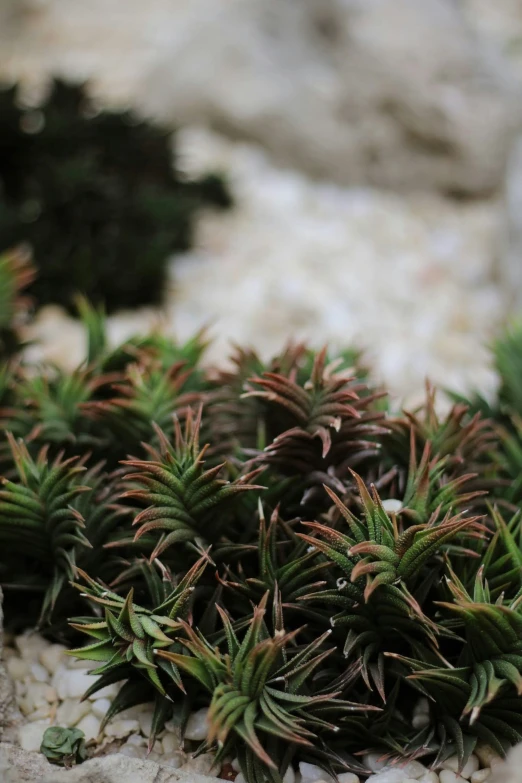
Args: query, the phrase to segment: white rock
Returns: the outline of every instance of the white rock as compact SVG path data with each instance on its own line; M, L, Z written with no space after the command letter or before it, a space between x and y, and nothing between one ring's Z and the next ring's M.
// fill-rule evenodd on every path
M181 768L186 762L186 757L184 753L180 752L172 752L170 753L164 753L161 757L161 763L174 768L177 769Z
M50 723L49 721L41 721L29 723L19 728L18 733L18 738L20 745L24 750L31 751L39 751L45 730L49 727Z
M60 699L64 700L68 698L68 670L63 663L58 665L51 679L51 684L56 690Z
M30 667L30 673L33 680L37 682L44 683L48 681L49 677L49 673L45 667L38 663L32 663Z
M124 745L118 752L130 758L143 758L145 754L139 750L141 749L131 745Z
M181 747L181 741L179 735L174 734L169 732L164 735L162 739L162 744L163 750L165 754L171 754L177 752Z
M439 777L437 773L431 770L429 770L419 779L419 783L439 783Z
M406 777L403 771L397 766L392 767L388 767L373 775L368 778L366 783L403 783Z
M381 758L382 754L374 753L370 753L363 756L363 762L366 767L372 772L376 773L380 771L389 765L389 761Z
M403 765L400 764L398 765L405 776L411 778L420 780L428 771L426 767L419 762L414 760L415 761L410 761Z
M21 681L30 673L30 665L27 660L19 657L10 657L6 663L7 672L12 679L16 681Z
M301 776L301 783L315 783L318 781L324 781L327 783L333 783L333 779L323 770L318 766L305 762L299 762L299 769Z
M100 699L108 699L112 700L118 693L120 687L117 683L113 683L104 687L92 694L89 698L90 701L96 701Z
M402 501L395 499L392 498L388 499L384 499L382 502L383 507L387 513L397 513L401 510L402 506Z
M36 709L47 706L52 699L47 698L56 692L54 690L44 683L32 683L27 689L26 697L25 698L28 703L32 705L32 709Z
M147 748L147 740L139 734L133 734L129 736L126 742L127 745L132 745L136 747L140 747Z
M26 661L37 662L40 654L42 650L49 646L48 642L36 633L29 633L31 632L15 637L15 644L21 655Z
M339 783L360 783L360 778L355 774L350 772L341 773L338 777Z
M219 773L219 765L215 765L215 758L213 754L209 753L205 753L193 758L190 758L181 768L183 771L196 773L213 777L217 777Z
M237 772L240 772L240 766L239 762L237 758L233 758L235 759L232 759L231 764L232 769Z
M66 676L66 683L67 696L71 698L78 698L82 697L88 688L95 683L98 678L95 676L87 674L87 672L83 670L68 670ZM99 694L95 695L99 698Z
M439 773L439 779L440 783L465 783L466 779L456 773L452 770L446 769L442 769Z
M111 703L109 699L100 698L92 702L91 707L91 711L96 717L103 718L107 712L110 707Z
M283 777L283 783L295 783L295 778L296 778L294 769L290 764ZM353 781L348 781L344 783L353 783ZM339 776L340 783L344 782L340 780Z
M58 644L53 644L41 650L39 656L40 663L45 667L50 674L53 674L57 668L59 664L63 662L65 657L64 653L67 648L65 646Z
M101 722L98 718L93 715L89 713L80 720L77 725L77 728L83 731L85 735L86 740L96 739L100 732L100 728Z
M87 702L80 702L76 699L66 699L57 707L56 718L57 725L70 728L76 726L77 723L90 712L90 704Z
M497 762L503 762L497 751L491 746L487 744L479 743L475 749L474 753L478 758L481 765L486 768L491 767L493 761Z
M459 763L458 756L454 755L444 761L441 766L442 769L447 769L459 774L462 778L469 779L471 774L479 769L479 760L477 756L472 754L461 771L459 773Z
M476 771L472 773L470 779L472 783L484 783L491 774L491 768L481 769Z
M33 712L27 715L28 722L36 722L42 720L46 720L51 718L51 708L48 704L47 706L41 707L37 709Z
M138 720L139 728L144 736L148 738L150 736L152 729L153 713L149 712L139 713Z
M201 709L196 712L192 713L188 719L185 734L185 738L189 740L196 740L200 741L205 739L207 736L209 726L208 725L207 717L208 709Z
M104 730L105 735L116 738L123 738L140 730L140 726L137 720L127 720L115 719L106 726Z

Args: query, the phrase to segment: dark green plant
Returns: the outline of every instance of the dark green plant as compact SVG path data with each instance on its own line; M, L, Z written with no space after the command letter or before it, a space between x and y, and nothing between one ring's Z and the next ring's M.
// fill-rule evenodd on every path
M348 769L364 773L357 756L368 748L394 758L424 756L435 766L456 752L462 766L480 740L503 752L522 736L522 603L521 454L518 412L505 406L494 425L459 402L445 416L439 413L431 388L421 410L392 417L352 355L336 359L294 344L265 364L253 352L238 349L230 371L203 367L204 335L181 345L159 334L133 338L114 349L108 347L103 311L81 300L78 306L88 334L88 359L73 372L27 366L18 356L0 365L0 417L4 428L14 434L0 438L0 574L8 624L29 617L27 596L47 635L64 640L66 612L77 614L69 629L73 655L92 661L100 678L88 695L113 682L122 684L105 720L138 703L155 702L152 741L176 708L183 724L192 709L209 707L209 735L197 751L215 750L218 761L237 754L247 783L281 783L288 766L310 760L332 775ZM416 702L422 695L430 700L430 726L419 730L411 724ZM89 635L87 647L78 647L78 635Z
M0 92L0 250L24 242L30 243L40 273L30 289L41 305L52 301L72 309L75 295L81 293L110 310L160 302L166 287L168 256L190 248L196 215L204 206L229 207L230 197L223 180L214 174L190 181L173 165L170 134L161 128L136 118L128 112L100 111L93 107L84 88L55 80L43 105L36 109L22 109L17 102L15 88Z

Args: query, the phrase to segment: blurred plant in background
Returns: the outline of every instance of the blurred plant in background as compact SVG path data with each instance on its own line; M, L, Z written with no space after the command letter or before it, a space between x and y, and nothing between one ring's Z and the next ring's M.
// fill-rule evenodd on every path
M169 133L126 112L96 110L84 88L55 80L46 101L38 108L22 108L18 102L16 86L0 92L0 250L25 242L29 243L39 270L38 278L30 288L40 304L57 303L72 309L74 295L82 293L95 303L103 303L107 311L161 302L167 285L167 263L169 255L188 249L193 241L194 224L201 209L208 207L227 208L232 202L223 177L211 173L197 180L187 180L172 161L172 139Z

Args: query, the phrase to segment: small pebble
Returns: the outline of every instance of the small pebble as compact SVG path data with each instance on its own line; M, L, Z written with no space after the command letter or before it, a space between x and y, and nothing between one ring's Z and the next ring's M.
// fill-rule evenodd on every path
M149 737L151 733L152 729L153 713L149 712L146 712L139 714L137 723L138 721L139 728L145 737Z
M97 679L97 677L88 674L83 670L68 670L66 679L67 681L66 688L68 697L73 698L81 698L86 691Z
M112 700L118 693L120 687L118 683L113 683L102 688L89 696L89 701L95 701L104 698Z
M491 768L486 768L484 769L478 770L472 773L470 780L471 780L471 783L484 783L491 774Z
M173 753L177 751L181 748L181 742L179 736L172 733L166 733L162 740L162 744L163 750L165 754L169 754Z
M190 759L185 763L181 769L186 772L190 772L208 776L217 777L219 773L219 765L214 765L215 759L213 754L209 753L205 753Z
M502 760L497 751L491 746L487 744L480 743L475 747L474 753L477 757L482 767L489 768L493 766L492 762L497 763L503 761Z
M18 733L18 738L21 748L27 751L39 751L44 733L51 723L48 720L29 723L19 728Z
M127 738L126 745L132 745L136 747L147 747L147 740L139 734L133 734Z
M360 783L360 779L356 774L349 772L345 772L338 775L338 779L339 783Z
M448 758L442 763L441 768L449 770L459 774L462 778L469 779L472 773L473 773L479 769L479 761L478 757L472 754L460 772L459 771L459 761L458 756L454 755Z
M371 772L376 773L380 771L384 768L388 766L389 762L386 760L382 760L382 754L376 753L369 753L363 756L363 763Z
M56 723L61 726L68 727L73 727L85 716L89 713L90 709L89 703L71 699L66 699L58 706L56 714Z
M38 682L43 683L47 682L49 674L45 667L38 663L33 663L30 667L30 672L32 677L34 681Z
M8 673L12 680L17 681L22 681L25 677L29 675L30 669L30 664L24 659L17 657L12 657L7 660L6 667Z
M419 780L419 783L439 783L439 777L437 773L431 770L427 770Z
M140 726L137 720L119 720L117 719L110 722L105 728L105 735L119 739L123 738L140 730Z
M39 656L40 663L45 667L50 674L54 673L58 666L64 659L64 653L67 648L65 646L58 644L53 644L48 647L41 650Z
M191 715L188 720L185 732L185 738L189 740L196 740L200 741L206 739L208 731L207 709L201 709Z
M96 717L103 718L107 712L110 707L111 703L108 699L101 698L93 701L91 707L91 711Z
M301 783L315 783L318 781L325 781L325 783L333 783L333 779L323 770L318 766L305 762L299 762L299 769L301 776Z
M283 777L283 783L295 783L295 772L291 764L287 769ZM354 781L348 781L344 783L352 783ZM343 783L341 780L341 776L339 776L340 783Z
M15 637L15 645L23 659L32 662L37 662L40 654L49 644L44 638L34 633L28 633Z
M165 753L161 758L161 763L174 768L177 769L181 768L186 762L186 756L181 752L176 752L172 753Z
M439 773L439 779L440 783L465 783L466 779L456 773L452 770L446 769L442 769Z
M85 735L85 739L88 741L92 739L96 739L100 732L101 721L93 715L89 713L81 719L77 725L77 728L83 731Z

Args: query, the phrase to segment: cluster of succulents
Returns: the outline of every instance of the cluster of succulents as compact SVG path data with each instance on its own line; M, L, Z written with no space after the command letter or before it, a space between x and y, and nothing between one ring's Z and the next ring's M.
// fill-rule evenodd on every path
M522 362L522 334L508 336L497 351L503 374L499 402L482 415L483 400L457 401L446 415L438 415L432 388L418 411L392 415L382 390L373 388L355 353L336 357L293 344L266 364L253 351L237 350L229 370L206 368L202 360L206 343L203 334L183 345L155 333L112 348L107 344L103 313L82 301L80 310L88 335L88 359L73 372L25 366L22 358L3 357L0 462L0 583L4 587L6 620L18 626L37 622L49 637L69 640L71 655L92 661L98 677L92 692L112 683L122 683L105 720L142 701L156 703L150 744L175 712L183 727L191 711L208 707L209 731L200 751L215 750L218 760L237 756L247 783L280 783L289 765L308 760L331 774L363 770L357 754L371 749L389 757L423 758L437 765L455 753L463 766L480 740L502 753L522 738L522 537L519 488L522 459L522 407L518 407L516 366ZM413 717L420 696L429 701L430 721L420 727Z
M31 248L40 272L30 289L40 304L57 303L70 309L77 294L85 294L92 302L103 303L108 310L160 302L165 289L168 258L174 253L187 250L192 243L195 220L202 207L229 207L230 197L225 181L215 172L198 179L188 180L172 163L172 137L168 132L127 112L96 110L83 87L55 81L45 102L37 108L22 107L17 101L17 87L0 91L0 252L20 243L27 243Z

